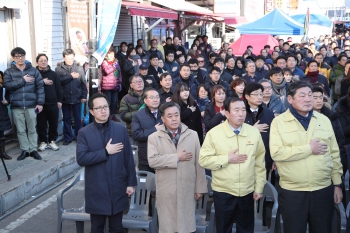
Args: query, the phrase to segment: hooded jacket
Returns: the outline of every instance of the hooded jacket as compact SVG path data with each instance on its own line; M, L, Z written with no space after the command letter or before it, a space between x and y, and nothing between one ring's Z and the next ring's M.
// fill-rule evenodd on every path
M39 71L33 67L29 61L25 61L25 67L23 71L16 67L16 63L12 61L10 68L6 69L4 73L4 86L9 94L9 103L12 109L21 109L34 108L38 105L44 105L45 101L44 83L41 76ZM23 77L27 74L35 78L33 82L26 82Z

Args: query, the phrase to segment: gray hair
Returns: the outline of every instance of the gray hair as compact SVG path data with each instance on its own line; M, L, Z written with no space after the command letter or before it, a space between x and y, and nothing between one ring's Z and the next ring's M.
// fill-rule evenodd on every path
M266 79L262 79L257 83L261 84L265 82L270 83L268 84L272 85L270 80Z
M179 104L176 103L172 101L170 102L166 102L162 104L159 108L159 112L161 116L164 116L165 112L166 109L172 107L177 107L179 111L179 113L181 112L181 108L180 108Z

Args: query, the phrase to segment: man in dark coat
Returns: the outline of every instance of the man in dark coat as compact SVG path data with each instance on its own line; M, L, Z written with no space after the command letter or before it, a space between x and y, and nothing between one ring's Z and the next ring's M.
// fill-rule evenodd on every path
M164 70L165 70L171 74L172 78L175 78L179 76L180 66L174 59L175 57L175 52L172 50L168 50L166 53L166 61L164 63Z
M188 63L190 67L191 74L199 83L200 84L204 84L207 76L207 72L202 69L199 68L198 64L198 60L194 58L193 58L189 60Z
M85 103L87 99L87 89L85 81L85 76L83 68L77 64L74 60L75 54L72 49L67 49L63 51L63 57L64 61L57 66L55 70L60 79L62 90L63 95L62 102L62 109L64 128L64 140L63 145L67 145L71 143L74 137L72 133L71 124L71 116L73 112L74 124L75 137L77 136L79 131L81 127L81 103Z
M210 71L209 73L209 77L206 80L205 85L209 92L208 95L210 96L212 92L212 88L216 85L220 85L224 87L226 91L226 96L231 96L232 93L231 92L230 87L228 83L223 81L220 76L221 75L221 71L219 67L214 66Z
M34 68L30 62L25 59L26 51L18 46L11 51L11 56L13 60L10 67L4 72L4 85L9 94L10 105L12 110L13 119L17 129L17 135L20 147L22 151L17 160L23 160L27 157L30 156L38 160L42 160L41 156L37 152L37 143L36 120L36 114L42 111L45 101L44 84L41 76L38 70Z
M138 154L139 162L138 167L140 171L146 171L150 172L155 173L154 169L149 167L147 156L147 144L148 136L153 133L157 131L160 127L162 123L161 117L158 112L158 108L160 104L160 100L158 92L152 88L148 88L144 93L144 102L146 106L135 114L132 120L131 126L132 130L132 136L134 140L138 146Z
M148 74L148 68L150 67L145 64L141 64L139 67L139 73L141 77L143 80L144 84L144 88L158 88L157 82L156 81L153 76L149 75Z
M190 89L190 93L194 99L195 97L196 99L196 94L199 83L191 74L189 65L185 64L186 65L182 65L180 69L180 76L174 79L173 78L172 85L174 89L176 85L176 84L182 82L186 83L187 85Z
M133 159L132 151L127 132L124 126L109 120L109 105L106 95L97 93L90 97L89 104L90 113L94 116L94 122L80 130L77 140L76 155L78 165L85 167L85 211L90 214L91 224L91 232L96 233L103 232L106 219L107 217L109 221L109 232L123 232L122 222L123 212L129 205L128 195L130 197L134 191L134 186L137 186L135 167Z
M148 68L148 75L153 76L157 84L157 86L160 86L160 80L159 78L163 71L158 65L159 58L158 55L154 54L151 54L149 58L150 60L151 65Z
M263 94L264 88L261 84L257 83L251 83L246 86L243 94L246 100L246 110L247 112L245 122L246 123L255 127L259 129L263 140L266 152L265 157L265 166L268 173L271 169L275 170L277 168L273 165L273 161L270 154L269 145L269 140L270 126L274 117L274 113L269 109L262 106L263 100Z

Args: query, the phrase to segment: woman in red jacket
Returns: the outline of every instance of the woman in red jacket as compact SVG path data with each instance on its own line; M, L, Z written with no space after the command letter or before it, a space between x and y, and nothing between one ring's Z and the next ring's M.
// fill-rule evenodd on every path
M110 106L111 119L115 121L117 121L115 116L118 103L118 92L121 90L122 86L122 77L120 67L116 58L116 53L113 47L111 47L108 51L108 52L101 66L102 78L101 78L99 87L101 92L105 94L107 96Z

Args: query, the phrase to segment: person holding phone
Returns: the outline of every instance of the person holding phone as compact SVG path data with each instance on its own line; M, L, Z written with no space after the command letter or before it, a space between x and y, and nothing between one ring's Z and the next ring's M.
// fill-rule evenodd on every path
M14 123L17 129L17 135L22 152L16 160L23 160L29 156L41 161L42 157L37 152L37 140L38 136L36 130L36 126L37 122L36 118L38 113L42 111L45 100L44 83L39 71L33 67L31 63L25 59L26 52L23 48L17 47L11 51L11 56L13 59L11 66L4 73L4 85L9 94L9 101L12 111Z

